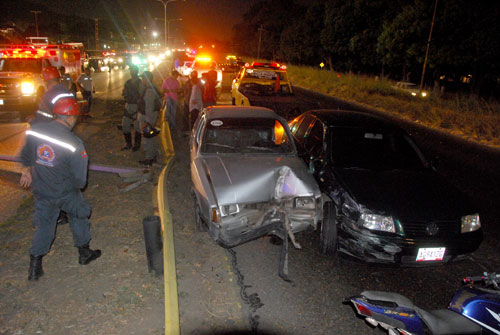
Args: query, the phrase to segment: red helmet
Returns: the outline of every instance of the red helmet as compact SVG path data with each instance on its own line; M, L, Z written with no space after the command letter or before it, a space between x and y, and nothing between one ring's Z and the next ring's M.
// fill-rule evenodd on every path
M52 66L47 67L43 68L42 73L44 80L47 81L52 79L56 79L60 78L60 74L56 67Z
M54 114L71 116L69 115L79 115L79 109L80 111L79 105L76 99L72 97L64 97L59 99L58 99L54 106L53 111Z

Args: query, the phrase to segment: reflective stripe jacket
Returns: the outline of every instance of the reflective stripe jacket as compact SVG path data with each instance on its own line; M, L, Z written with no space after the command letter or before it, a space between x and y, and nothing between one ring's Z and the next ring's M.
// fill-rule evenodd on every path
M20 159L22 164L27 167L33 167L33 177L32 188L35 196L41 196L53 199L57 199L71 192L79 191L86 185L87 177L88 157L82 141L64 125L56 121L35 124L26 133L26 143L22 150Z

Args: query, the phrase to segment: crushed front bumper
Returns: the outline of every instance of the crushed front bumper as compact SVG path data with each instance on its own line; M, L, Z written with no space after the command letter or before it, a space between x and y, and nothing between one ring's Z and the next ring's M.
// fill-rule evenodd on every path
M481 229L477 231L463 234L450 234L439 237L412 238L386 233L374 233L366 229L360 230L353 229L349 223L341 222L339 226L338 236L339 240L339 251L345 254L360 260L371 263L384 263L395 264L403 266L425 266L442 264L455 260L462 259L476 250L479 246L483 238L483 233ZM419 248L437 248L445 247L446 250L442 261L416 261Z

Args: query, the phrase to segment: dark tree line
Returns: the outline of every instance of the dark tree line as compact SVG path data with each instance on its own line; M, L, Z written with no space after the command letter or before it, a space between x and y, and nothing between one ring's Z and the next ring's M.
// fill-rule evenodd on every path
M259 52L259 34L260 38L260 58L282 59L290 63L317 66L322 62L335 71L383 75L398 80L419 82L435 4L435 0L311 0L306 6L303 1L283 0L260 1L249 9L241 23L233 27L233 44L240 53L255 57ZM449 89L465 89L484 96L498 95L500 75L500 6L496 0L439 0L429 53L426 75L426 86L444 85Z

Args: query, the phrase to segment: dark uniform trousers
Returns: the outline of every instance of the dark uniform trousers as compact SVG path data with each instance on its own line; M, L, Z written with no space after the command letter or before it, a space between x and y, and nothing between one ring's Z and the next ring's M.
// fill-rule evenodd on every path
M35 197L35 201L34 224L36 228L30 253L35 256L41 256L48 253L55 236L57 223L57 219L61 210L65 211L68 215L70 227L73 234L74 246L80 247L88 244L91 238L90 229L89 218L91 211L91 207L84 199L82 194L78 189L74 192L70 193L59 199L50 199L43 197Z

